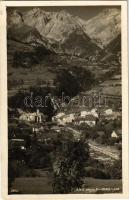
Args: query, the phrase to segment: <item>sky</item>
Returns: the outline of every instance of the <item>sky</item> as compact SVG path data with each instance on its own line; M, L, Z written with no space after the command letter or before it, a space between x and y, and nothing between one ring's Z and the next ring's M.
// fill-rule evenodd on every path
M57 12L62 10L66 10L68 12L73 15L78 16L85 20L87 20L95 16L103 10L103 9L108 8L116 8L120 9L120 6L55 6L57 7L53 6L48 6L50 7L46 6L48 7L43 7L42 6L43 10L53 12ZM8 12L9 11L13 9L24 11L26 11L32 9L32 7L20 7L14 8L14 7L12 8L8 8Z

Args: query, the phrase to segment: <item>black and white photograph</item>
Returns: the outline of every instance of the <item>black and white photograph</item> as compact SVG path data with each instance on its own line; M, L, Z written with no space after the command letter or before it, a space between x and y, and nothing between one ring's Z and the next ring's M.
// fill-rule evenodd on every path
M128 125L123 123L122 72L122 31L122 5L67 5L57 5L52 6L48 6L12 6L6 7L7 57L7 121L8 125L7 136L8 145L7 150L7 167L8 195L29 195L38 194L42 195L49 194L88 194L123 194L123 126Z

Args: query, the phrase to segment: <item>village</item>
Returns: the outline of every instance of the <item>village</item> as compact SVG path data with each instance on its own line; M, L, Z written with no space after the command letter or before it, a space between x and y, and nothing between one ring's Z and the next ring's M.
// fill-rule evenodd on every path
M47 117L38 109L34 112L23 111L22 109L17 109L17 117L16 115L16 111L9 109L9 116L10 120L13 116L13 121L17 121L15 127L17 123L22 124L21 127L22 127L21 136L27 128L30 132L31 137L34 133L39 141L45 143L50 142L53 137L55 137L55 133L58 135L63 135L69 133L73 138L78 140L84 136L87 141L91 140L95 142L101 146L104 145L106 149L109 145L111 152L115 148L118 155L118 148L120 150L122 140L121 121L121 112L117 111L110 108L95 108L89 109L83 108L79 109L72 113L69 109L64 108L59 111L52 117L51 121L47 121ZM14 134L11 133L12 137L11 136L11 141L17 143L19 140L16 135L14 130ZM13 123L10 123L10 127ZM116 157L119 157L117 154Z

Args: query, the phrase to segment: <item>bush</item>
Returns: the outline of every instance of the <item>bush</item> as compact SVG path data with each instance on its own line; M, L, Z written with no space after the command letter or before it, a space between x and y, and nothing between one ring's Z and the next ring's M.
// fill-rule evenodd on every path
M121 159L116 161L115 161L113 165L110 170L110 175L112 179L121 179L122 177L122 160Z
M86 177L90 177L102 179L106 179L110 178L108 174L104 171L97 168L91 167L86 167L85 170Z

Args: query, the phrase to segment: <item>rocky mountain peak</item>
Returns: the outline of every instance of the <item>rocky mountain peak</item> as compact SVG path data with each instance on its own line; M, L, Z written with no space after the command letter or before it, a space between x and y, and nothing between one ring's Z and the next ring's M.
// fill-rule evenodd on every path
M121 13L120 9L114 8L107 8L101 11L98 15L90 19L85 23L83 23L83 27L85 27L85 31L95 42L95 43L99 45L99 46L104 48L106 46L120 34L121 28Z

